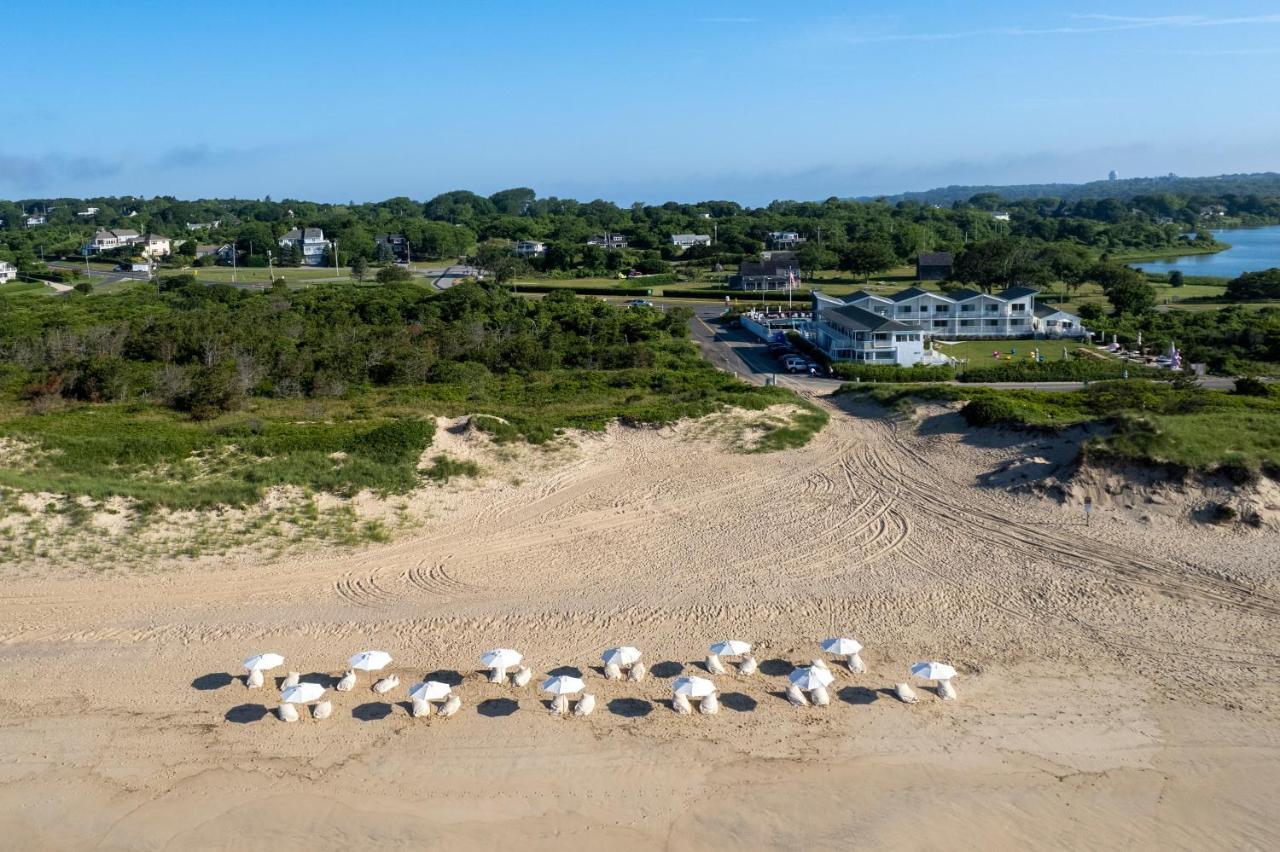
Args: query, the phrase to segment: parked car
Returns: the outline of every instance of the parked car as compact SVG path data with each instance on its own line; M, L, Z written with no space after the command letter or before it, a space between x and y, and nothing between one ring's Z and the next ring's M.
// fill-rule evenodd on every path
M650 308L654 308L654 303L651 301L640 299L634 299L625 303L627 307L636 308L640 308L645 307Z

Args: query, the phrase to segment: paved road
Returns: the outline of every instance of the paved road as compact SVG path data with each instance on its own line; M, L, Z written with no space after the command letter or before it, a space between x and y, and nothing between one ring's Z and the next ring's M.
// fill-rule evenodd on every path
M768 353L765 344L752 334L740 329L725 329L710 321L719 315L721 309L708 307L695 309L695 316L690 325L693 338L707 359L720 368L725 369L754 384L764 384L767 376L777 376L777 384L812 393L829 393L845 383L839 380L781 373L776 362ZM1062 381L1058 382L1013 382L963 383L969 386L1046 391L1064 391L1079 390L1085 386L1083 382ZM1209 376L1201 380L1201 386L1212 389L1233 389L1235 380L1230 377Z
M88 276L92 279L102 279L99 283L107 284L130 280L148 280L148 273L138 272L106 271L91 268L88 272ZM84 275L85 271L84 265L68 262L49 261L46 265L52 268L71 270L77 271Z
M460 283L462 279L475 277L477 270L467 265L452 265L444 268L423 270L422 274L426 277L432 279L433 286L440 290L448 289Z

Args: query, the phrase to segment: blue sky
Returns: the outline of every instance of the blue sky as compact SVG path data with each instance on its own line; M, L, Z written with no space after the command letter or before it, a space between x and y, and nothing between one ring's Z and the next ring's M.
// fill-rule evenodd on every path
M483 192L524 184L547 194L621 202L731 198L748 203L894 192L955 183L1007 183L1101 179L1112 167L1125 176L1280 170L1280 5L1273 3L1139 2L762 2L458 2L188 2L49 0L7 4L3 17L11 56L0 91L0 186L0 197L113 194L375 200L401 194L420 199L457 187Z

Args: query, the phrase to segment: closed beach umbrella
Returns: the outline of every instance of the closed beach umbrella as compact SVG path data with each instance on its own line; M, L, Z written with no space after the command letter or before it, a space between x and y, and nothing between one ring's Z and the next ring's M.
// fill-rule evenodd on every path
M614 648L607 650L602 654L602 659L606 665L616 665L620 667L632 665L640 659L642 653L637 649L630 646L621 646L623 647Z
M515 650L500 648L485 652L481 658L483 664L490 668L506 669L520 664L523 659L523 655Z
M316 701L324 694L325 690L320 684L304 682L285 689L282 693L281 699L283 703L298 704L306 704Z
M716 692L715 684L710 680L696 676L683 676L673 682L673 693L677 695L684 695L689 697L700 698Z
M557 695L571 695L582 691L585 687L583 680L577 677L563 675L552 677L541 684L542 691Z
M825 652L838 655L846 656L859 653L864 648L857 640L849 638L831 638L821 643L821 647Z
M913 675L923 679L941 681L950 679L956 676L956 670L948 664L934 661L916 663L910 670Z
M408 693L411 700L433 701L446 699L451 693L452 688L449 684L437 681L426 681L413 686Z
M834 677L829 670L815 666L796 668L789 677L790 682L803 690L810 690L820 687L825 687L834 681Z
M387 666L392 660L391 655L383 651L363 651L350 658L349 665L351 669L363 671L377 671Z
M736 640L728 640L716 643L710 646L710 652L718 656L730 656L741 655L749 653L752 646L748 643Z
M274 669L284 664L284 657L278 654L272 653L266 653L253 656L244 661L244 667L251 671L264 671Z

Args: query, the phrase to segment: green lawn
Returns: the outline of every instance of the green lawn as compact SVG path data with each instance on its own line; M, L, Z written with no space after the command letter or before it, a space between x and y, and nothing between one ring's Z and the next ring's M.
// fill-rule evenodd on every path
M1062 360L1064 347L1069 354L1079 345L1073 342L1065 341L1018 339L991 339L975 341L961 341L953 343L942 343L935 341L934 346L937 351L957 359L968 359L969 367L983 367L1006 362L1011 358L1016 361L1027 361L1031 352L1038 350L1048 360ZM1000 352L1000 359L995 358L992 353ZM1016 351L1016 355L1011 355L1011 350Z
M40 282L17 280L0 284L0 295L47 295L55 293L53 289Z

